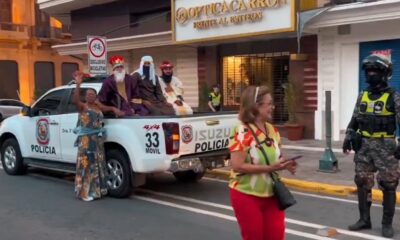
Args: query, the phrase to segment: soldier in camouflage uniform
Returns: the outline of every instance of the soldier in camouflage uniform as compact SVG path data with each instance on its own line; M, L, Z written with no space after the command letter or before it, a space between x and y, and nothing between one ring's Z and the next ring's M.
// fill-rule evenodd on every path
M371 203L371 190L374 185L374 173L378 171L377 180L379 187L383 192L382 236L387 237L393 237L394 233L392 226L392 222L395 210L396 198L396 190L399 180L399 169L400 149L397 145L395 140L396 124L400 122L400 94L388 86L388 81L391 77L392 73L392 65L389 59L380 55L371 55L363 60L362 68L365 71L366 81L370 86L359 95L352 118L348 126L346 133L346 137L343 144L343 152L347 154L353 149L356 153L354 158L355 166L355 182L357 187L360 218L355 224L348 226L349 230L357 231L363 229L371 229L370 211Z

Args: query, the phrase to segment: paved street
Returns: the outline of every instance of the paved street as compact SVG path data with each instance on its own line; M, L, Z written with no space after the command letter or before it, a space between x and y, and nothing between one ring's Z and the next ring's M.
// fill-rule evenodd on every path
M170 174L160 174L149 177L148 184L144 187L139 189L127 199L117 199L107 198L89 203L80 201L74 198L73 189L73 175L68 175L37 170L32 170L28 175L16 177L6 175L2 170L0 174L0 190L2 194L0 198L0 235L2 240L27 239L53 240L58 239L80 239L84 240L99 239L133 239L137 240L166 239L230 239L240 239L238 228L230 206L226 182L213 179L204 179L196 184L186 184L178 183ZM362 233L348 232L345 227L357 219L357 208L354 199L342 199L299 193L295 193L298 204L287 212L287 239L330 239L316 235L317 229L327 226L338 228L339 234L334 239L379 239L381 208L378 204L372 208L373 229ZM395 216L395 229L400 232L400 208Z

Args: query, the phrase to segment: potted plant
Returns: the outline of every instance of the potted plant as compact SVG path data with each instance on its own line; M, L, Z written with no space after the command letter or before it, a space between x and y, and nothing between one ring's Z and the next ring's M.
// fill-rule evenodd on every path
M292 141L301 140L303 137L304 126L298 123L297 117L296 115L296 111L299 105L299 101L301 100L301 87L296 85L295 81L293 79L289 79L288 83L283 85L284 91L284 100L287 107L288 117L288 121L284 125L285 130L287 134L287 138Z

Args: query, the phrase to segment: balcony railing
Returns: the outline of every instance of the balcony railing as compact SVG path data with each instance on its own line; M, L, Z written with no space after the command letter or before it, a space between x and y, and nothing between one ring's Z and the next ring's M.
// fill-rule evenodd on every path
M70 39L70 35L68 27L58 28L47 26L34 26L33 28L32 26L32 31L33 35L32 36L39 38L59 40L68 40Z
M30 27L26 25L9 23L2 22L1 24L0 22L0 38L15 39L29 39L30 35Z
M42 39L56 40L67 41L71 39L71 35L69 32L69 28L65 26L62 28L58 28L47 26L30 26L18 24L8 23L0 23L0 39L24 40L34 37Z

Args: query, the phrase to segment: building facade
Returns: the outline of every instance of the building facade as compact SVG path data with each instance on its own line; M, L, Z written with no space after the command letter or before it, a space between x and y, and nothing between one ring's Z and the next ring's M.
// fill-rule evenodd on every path
M274 114L274 124L284 124L288 118L287 107L284 100L284 85L292 78L302 91L297 109L298 121L305 126L305 138L314 138L314 113L317 108L317 63L318 55L316 35L304 36L301 41L301 59L299 56L296 29L296 12L322 6L326 1L308 1L286 0L262 1L226 1L209 0L200 2L177 0L171 1L151 0L143 2L120 0L122 1L97 1L94 7L87 1L70 1L63 4L53 0L39 0L40 7L51 15L70 23L74 43L53 46L62 55L76 56L87 62L86 35L98 35L107 37L108 56L119 54L126 58L128 71L132 72L137 68L143 55L152 55L157 66L164 60L171 60L176 67L174 73L182 80L185 87L185 101L201 112L207 110L207 97L212 85L217 83L222 87L223 110L238 110L240 95L244 88L251 84L267 84L272 90L276 107ZM213 26L213 21L198 21L182 23L180 17L185 17L185 13L179 12L179 4L184 4L186 9L194 9L203 6L205 18L212 18L212 14L221 15L229 26ZM198 34L207 36L200 39L189 32L183 32L184 41L179 39L179 29L185 25ZM186 17L199 19L195 10L188 10ZM266 23L265 30L262 23ZM284 15L279 15L281 10Z
M350 120L358 94L366 87L365 78L361 68L361 60L370 54L375 53L387 55L393 61L394 73L389 83L391 87L400 90L400 30L397 26L400 22L400 2L387 0L363 3L360 2L328 7L321 13L306 24L306 32L318 34L318 106L315 115L315 139L323 139L325 134L325 91L332 91L332 107L333 137L335 141L343 139L345 131Z
M0 0L0 80L2 87L0 90L0 98L6 98L19 99L26 104L32 103L34 99L49 89L67 82L71 79L71 73L81 67L81 60L68 56L59 56L56 51L51 48L52 44L68 43L70 40L70 35L60 22L44 13L39 10L38 6L34 0Z

